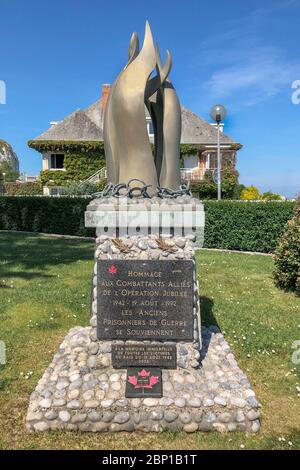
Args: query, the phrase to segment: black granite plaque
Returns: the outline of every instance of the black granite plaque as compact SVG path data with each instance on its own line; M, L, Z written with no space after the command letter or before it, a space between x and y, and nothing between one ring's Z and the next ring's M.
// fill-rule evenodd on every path
M116 344L112 346L112 362L114 369L122 368L143 366L167 368L172 369L176 369L176 345L156 344L157 345L137 344L122 345Z
M193 340L193 272L194 266L192 260L161 260L157 261L127 260L98 260L97 269L98 280L97 285L97 334L99 339L166 340Z
M127 370L127 377L126 382L125 397L130 398L145 397L162 397L162 376L161 369L155 368L139 368L135 367Z

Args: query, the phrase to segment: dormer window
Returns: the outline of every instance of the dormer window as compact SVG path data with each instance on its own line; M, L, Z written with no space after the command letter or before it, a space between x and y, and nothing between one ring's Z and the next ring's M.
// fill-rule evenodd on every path
M50 159L50 169L63 169L64 167L64 154L51 154Z

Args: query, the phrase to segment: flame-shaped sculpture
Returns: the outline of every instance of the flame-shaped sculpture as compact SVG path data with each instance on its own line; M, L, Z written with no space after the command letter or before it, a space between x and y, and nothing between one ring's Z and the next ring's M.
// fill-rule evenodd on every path
M162 64L158 47L154 47L151 30L148 22L146 22L144 42L140 52L137 33L133 33L130 41L128 61L112 86L106 107L104 119L104 141L108 181L114 184L125 183L132 179L138 179L150 186L147 193L154 194L158 185L175 190L179 189L180 181L179 159L180 154L181 116L180 105L175 91L171 83L167 78L170 72L172 64L171 56L168 50L165 64ZM155 154L153 159L152 151L148 136L145 112L145 105L147 106L153 122L155 138ZM155 67L157 72L156 76L149 78Z

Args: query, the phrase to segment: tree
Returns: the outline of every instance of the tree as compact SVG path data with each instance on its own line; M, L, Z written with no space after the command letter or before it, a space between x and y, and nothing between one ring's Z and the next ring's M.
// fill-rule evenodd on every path
M259 190L254 186L247 186L241 193L241 200L260 200L261 198L261 196Z
M12 182L16 181L19 176L19 173L14 171L11 164L7 161L3 161L1 162L0 163L0 183L8 182ZM5 173L5 176L2 174Z
M268 191L262 194L262 199L265 200L273 201L276 200L282 200L282 196L276 193L272 193L271 191Z

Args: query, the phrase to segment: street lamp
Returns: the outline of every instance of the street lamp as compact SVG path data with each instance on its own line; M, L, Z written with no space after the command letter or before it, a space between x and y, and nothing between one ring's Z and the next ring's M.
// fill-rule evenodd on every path
M6 173L4 172L2 173L3 177L3 183L5 186L5 179Z
M222 105L219 104L212 107L210 113L211 117L217 124L217 179L218 193L218 197L217 195L218 200L221 200L221 163L220 142L220 122L224 120L227 114L227 112L226 108Z

